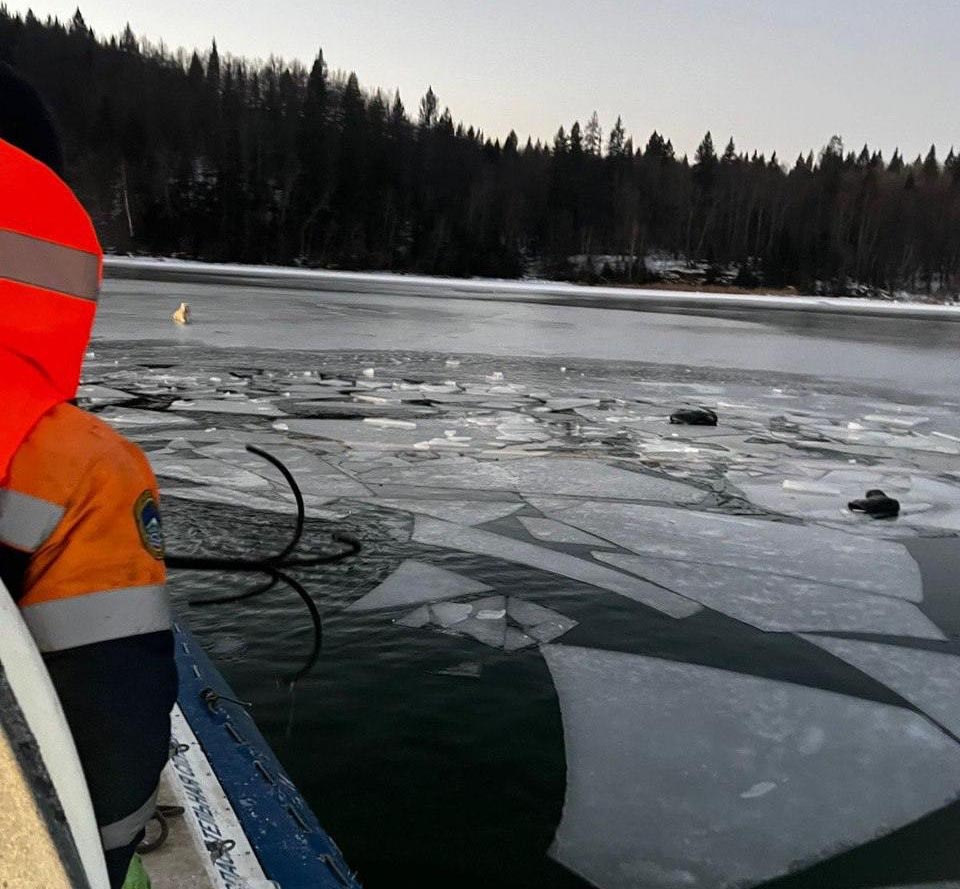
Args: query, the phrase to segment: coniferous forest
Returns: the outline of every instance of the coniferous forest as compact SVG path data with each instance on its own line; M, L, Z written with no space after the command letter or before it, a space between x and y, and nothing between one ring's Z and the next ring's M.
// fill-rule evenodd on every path
M265 62L220 56L215 45L201 55L146 44L127 29L122 36L102 40L87 27L79 11L69 23L12 14L0 6L0 55L34 83L52 107L65 140L69 182L89 209L107 250L225 261L509 277L532 273L581 280L647 283L657 279L644 257L663 254L694 262L740 286L793 287L810 292L836 293L903 290L945 294L960 290L960 157L952 150L941 160L933 146L923 158L885 157L868 147L849 152L835 135L821 151L792 161L746 152L705 135L693 158L677 155L668 137L657 132L635 143L618 119L605 132L596 116L560 128L550 144L483 133L455 120L430 88L408 109L399 94L361 88L356 75L330 71L320 52L310 68L272 58Z

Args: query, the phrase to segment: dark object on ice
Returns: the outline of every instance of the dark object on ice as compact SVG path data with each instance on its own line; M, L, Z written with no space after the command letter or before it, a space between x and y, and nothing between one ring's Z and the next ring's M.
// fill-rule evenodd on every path
M882 490L872 489L866 493L865 498L852 501L847 505L851 511L866 513L874 518L889 518L896 517L900 510L900 503L895 499L887 496Z
M717 414L712 409L700 407L701 408L686 408L680 409L671 414L670 419L671 424L691 425L702 426L716 426L718 422Z

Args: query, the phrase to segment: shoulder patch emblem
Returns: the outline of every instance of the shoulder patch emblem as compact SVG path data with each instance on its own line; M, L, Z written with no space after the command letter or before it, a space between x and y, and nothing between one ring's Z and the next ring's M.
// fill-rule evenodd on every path
M134 514L141 540L145 548L153 558L161 560L165 557L165 551L161 519L158 507L151 491L147 490L138 497L134 506Z

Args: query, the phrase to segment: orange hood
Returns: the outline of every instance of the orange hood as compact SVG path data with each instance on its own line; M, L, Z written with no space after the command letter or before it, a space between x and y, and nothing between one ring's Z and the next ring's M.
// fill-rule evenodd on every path
M6 477L12 457L39 419L55 405L76 397L83 357L91 334L102 272L102 252L90 218L66 184L50 169L7 142L0 140L0 406L0 483Z

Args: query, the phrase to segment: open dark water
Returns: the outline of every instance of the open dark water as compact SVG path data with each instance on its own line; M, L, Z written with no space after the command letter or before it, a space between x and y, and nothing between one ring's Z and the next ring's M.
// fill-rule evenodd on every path
M231 593L239 587L228 579L178 574L172 583L176 601L241 698L253 702L253 715L296 783L369 887L407 885L413 874L425 886L570 887L591 885L553 862L546 854L562 814L566 776L561 713L551 676L538 649L510 654L483 648L469 640L406 630L374 617L347 616L336 611L387 576L406 557L425 557L502 590L522 590L525 597L576 618L581 624L564 638L565 643L704 664L833 691L896 706L909 704L876 681L800 641L762 633L713 613L696 617L677 633L669 621L619 597L549 580L506 563L491 565L472 557L446 557L391 540L381 516L337 524L363 538L365 550L356 567L302 572L325 615L323 652L315 671L292 686L280 677L294 673L310 648L310 623L294 596L276 590L253 606L232 605L186 610L187 599L210 591ZM858 854L837 855L829 864L769 885L797 889L827 886L889 886L892 880L958 880L960 872L950 839L960 832L960 806L952 805L910 828L880 839ZM269 551L287 539L275 520L234 508L169 503L166 507L171 549L182 539L202 539L218 550L243 554L251 541ZM910 547L926 574L960 576L960 539L913 540ZM960 641L960 613L954 589L939 583L934 593L951 598L930 607ZM311 522L305 539L325 541L330 530L328 523ZM446 675L445 669L479 665L480 676ZM960 655L960 642L935 647Z
M304 487L310 512L301 553L329 548L333 530L349 531L363 542L358 558L295 572L323 613L323 647L314 669L291 684L311 649L313 627L298 597L280 587L246 603L191 608L190 599L242 589L250 578L177 572L170 582L178 609L206 646L349 861L368 887L767 887L809 889L960 885L960 698L960 621L955 579L960 575L960 427L954 406L955 334L938 328L925 352L917 323L818 324L809 317L772 325L652 316L641 337L672 355L688 322L700 345L721 338L733 364L626 357L613 315L643 327L645 315L554 307L438 306L440 327L468 331L473 350L434 348L426 299L404 309L384 296L335 301L347 339L363 337L362 310L424 332L421 352L377 342L335 345L337 320L331 308L314 352L304 331L247 344L249 302L233 318L228 294L193 299L208 313L216 303L228 348L211 347L208 332L141 342L123 338L142 292L119 293L86 367L90 405L149 451L160 481L170 551L245 556L282 549L293 527L293 510L275 473L241 453L246 440L282 456ZM502 632L535 631L496 610L496 599L549 609L563 625L558 635L508 650ZM891 524L856 519L842 505L878 484L902 499L905 514ZM669 426L673 406L708 404L722 416L716 431ZM508 353L490 335L517 336L515 310L540 327L534 356ZM788 374L770 369L792 336L800 354L828 356L829 372L791 355ZM616 361L585 355L601 349L584 323L604 314ZM443 626L438 605L474 611ZM895 366L902 352L922 357L901 375ZM843 368L845 342L864 360ZM864 369L887 362L887 372L875 379ZM452 575L463 591L438 591Z

